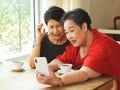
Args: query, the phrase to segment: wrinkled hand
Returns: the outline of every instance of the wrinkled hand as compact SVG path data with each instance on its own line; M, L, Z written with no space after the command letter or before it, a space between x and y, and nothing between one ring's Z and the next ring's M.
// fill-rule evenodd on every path
M45 35L46 31L44 27L43 29L43 24L41 22L37 27L37 32L36 30L38 38L42 40L42 39ZM43 31L42 32L42 30L43 30Z
M46 76L42 74L37 71L36 72L36 78L39 83L46 84L54 86L58 86L59 84L59 80L54 73L54 72L49 66L49 70L50 74L49 76Z

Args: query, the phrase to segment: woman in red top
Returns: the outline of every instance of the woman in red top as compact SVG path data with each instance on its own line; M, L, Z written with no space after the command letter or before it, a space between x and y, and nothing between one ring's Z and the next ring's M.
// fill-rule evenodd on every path
M65 52L57 57L49 64L50 68L50 76L46 77L37 72L37 75L36 75L38 82L51 85L56 86L63 84L65 85L79 82L84 81L91 78L95 78L100 76L103 74L104 74L116 77L118 82L118 90L120 90L120 70L119 72L120 64L120 45L115 41L111 38L106 35L99 32L95 29L92 29L90 25L91 25L91 20L87 12L82 9L79 9L79 8L65 14L62 19L62 23L63 22L66 35L67 39L69 40L71 44L68 45ZM69 63L73 64L73 69L79 69L62 75L61 76L62 79L61 79L55 76L53 72L54 69L54 71L58 69L58 64L62 64L60 63ZM72 77L77 77L75 78L70 78Z

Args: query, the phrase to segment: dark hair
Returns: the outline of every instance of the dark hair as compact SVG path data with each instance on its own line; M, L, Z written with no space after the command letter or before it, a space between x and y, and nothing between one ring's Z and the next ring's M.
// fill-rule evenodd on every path
M80 26L81 29L82 27L82 25L84 22L87 23L87 28L91 30L91 26L89 25L91 25L91 21L90 17L86 11L82 9L78 8L71 11L67 11L69 12L65 13L61 19L62 24L65 24L63 23L67 20L72 20L79 26Z
M60 20L65 12L62 8L55 6L50 7L45 13L44 16L44 20L47 26L49 20L52 19L53 19L60 22Z

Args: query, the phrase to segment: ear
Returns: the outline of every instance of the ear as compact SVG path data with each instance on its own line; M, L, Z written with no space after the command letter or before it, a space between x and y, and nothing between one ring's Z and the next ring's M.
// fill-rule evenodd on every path
M84 22L82 25L82 30L87 31L87 23Z

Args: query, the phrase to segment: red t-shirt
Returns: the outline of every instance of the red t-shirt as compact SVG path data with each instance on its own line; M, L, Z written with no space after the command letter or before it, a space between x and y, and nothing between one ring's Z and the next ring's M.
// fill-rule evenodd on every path
M58 59L65 63L69 63L73 64L73 68L76 69L82 67L80 66L85 66L90 68L97 72L99 72L99 73L108 75L116 77L118 82L118 90L120 90L120 69L119 71L120 67L120 45L115 41L106 35L99 32L95 29L93 29L93 40L91 45L89 49L89 51L85 57L83 58L80 57L79 52L80 49L77 47L75 47L71 44L70 44L66 47L66 51L61 55L60 55L56 58Z

